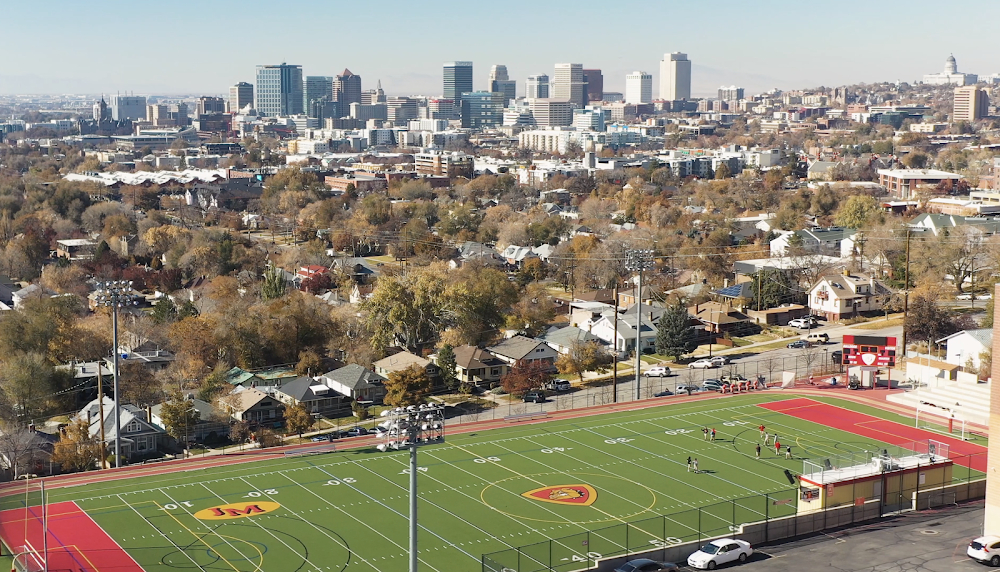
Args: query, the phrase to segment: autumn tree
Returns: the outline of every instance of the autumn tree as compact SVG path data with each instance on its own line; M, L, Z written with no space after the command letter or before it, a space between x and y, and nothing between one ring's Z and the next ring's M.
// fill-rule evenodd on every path
M432 388L432 382L425 369L416 365L412 365L408 368L390 373L389 377L384 383L387 393L384 400L386 404L395 407L402 407L424 403Z
M555 363L557 368L560 373L578 376L579 380L583 382L583 373L590 371L595 371L601 373L608 371L613 359L612 355L605 351L600 345L593 341L586 342L577 340L570 347L568 352L560 354Z
M947 311L938 306L931 298L919 294L912 297L909 302L909 306L904 325L905 333L908 340L920 340L926 342L929 348L934 341L951 334L957 330L952 318Z
M299 403L286 408L284 416L286 427L289 433L296 434L301 438L303 433L310 429L314 420L312 416L303 404Z
M162 386L145 365L136 362L120 363L119 390L123 402L140 407L148 406L157 403L162 395Z
M98 437L90 435L89 426L85 420L79 419L66 426L59 440L54 446L52 460L60 465L63 472L74 472L92 469L98 465L101 458L101 445Z
M841 227L854 229L865 228L882 220L883 214L879 202L874 197L867 195L853 195L841 204L835 215L836 224Z
M519 397L528 391L541 388L552 379L552 373L546 365L537 360L532 361L520 360L500 379L504 391Z
M160 417L168 434L176 439L180 440L186 436L191 427L197 424L200 419L200 412L193 406L192 402L184 397L179 390L171 395L170 401L162 403Z

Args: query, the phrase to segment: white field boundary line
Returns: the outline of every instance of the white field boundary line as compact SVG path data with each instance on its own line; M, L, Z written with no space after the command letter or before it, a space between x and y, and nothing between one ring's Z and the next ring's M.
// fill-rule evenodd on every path
M243 463L221 467L217 470L221 471L219 478L199 481L203 483L212 483L238 479L243 477L252 478L321 466L332 467L376 460L379 458L333 460L325 463L311 463L302 458L285 459L285 457L263 459L276 470L249 474L245 470L248 463ZM191 482L177 482L161 486L154 486L158 483L175 481L179 478L186 478L185 470L161 475L135 476L135 480L142 479L148 485L154 485L144 489L134 490L127 485L132 479L102 483L73 484L72 487L100 485L105 491L119 481L121 488L129 490L75 499L82 501L113 497L119 494L139 494L189 486ZM676 416L704 413L705 400L681 404L670 408L671 413L666 415L656 407L643 408L636 412L650 412L652 419L663 419ZM589 416L578 418L554 420L547 423L572 424L570 428L557 431L538 432L532 430L531 437L539 438L570 432L577 432L585 429L579 422L589 420ZM474 440L469 443L461 443L461 446L474 446L518 440L526 437L520 434L488 441ZM648 420L643 418L614 423L608 423L589 427L595 429L616 426L620 426L624 423L640 423ZM753 403L718 409L714 411L732 411L749 407L756 407L758 403ZM51 490L50 495L57 495L59 490L72 488L68 485ZM606 415L613 415L618 412L609 412L590 416L597 419ZM501 430L508 431L504 426L485 430L488 431ZM464 433L451 441L470 435ZM537 429L545 426L540 424L531 429ZM442 448L451 448L447 444ZM209 470L204 468L197 471Z
M400 545L366 522L357 518L349 512L331 502L311 489L302 484L297 482L288 475L281 475L293 484L298 486L339 512L348 517L355 522L363 526L384 539L387 543L395 545L396 547L405 552L406 548ZM378 567L371 563L366 559L358 555L359 559L368 564L377 571L381 571ZM347 547L353 555L357 555L356 551Z
M381 506L390 512L398 516L408 523L408 516L395 509L350 483L329 472L322 466L316 466L315 469L319 470L328 476L332 480L337 480L341 482L348 488L358 493L376 504ZM423 526L420 526L421 529L442 541L446 545L452 546L470 557L478 561L479 559L453 543L442 537L438 533ZM421 559L418 556L418 560L437 572L441 572L437 568ZM408 550L393 542L395 544L405 551Z
M154 530L175 548L178 552L183 554L199 569L204 571L205 570L187 551L183 549L170 537L138 511L134 506L118 496L119 500L126 506L133 510L148 526ZM193 534L193 531L188 530ZM199 540L196 537L195 541Z

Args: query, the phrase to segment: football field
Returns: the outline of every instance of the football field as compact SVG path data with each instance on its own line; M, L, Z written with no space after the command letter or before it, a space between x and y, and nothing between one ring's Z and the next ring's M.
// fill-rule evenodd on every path
M784 472L802 473L803 460L850 456L899 444L891 435L900 417L833 398L794 401L798 396L767 392L688 401L665 399L660 406L465 433L447 434L445 443L419 449L419 558L422 571L449 572L482 570L483 555L545 542L548 560L569 571L611 553L616 539L587 532L672 514L657 531L631 526L632 537L624 540L629 550L655 546L665 538L686 541L704 537L706 531L727 531L743 523L794 514L798 492ZM49 570L203 570L245 572L397 571L408 567L408 452L366 449L297 457L260 457L254 462L58 488L48 490ZM0 531L8 547L26 544L39 551L41 510L14 489L6 489ZM858 426L878 418L880 432L835 428L839 407L850 408ZM762 424L782 442L782 452L764 446L756 459ZM954 479L969 479L977 470L955 466ZM506 563L502 566L523 572L540 567ZM824 419L814 423L810 407L824 411ZM697 458L699 472L689 471L687 457ZM705 438L702 429L716 429L715 442ZM793 459L786 459L786 446L791 446Z

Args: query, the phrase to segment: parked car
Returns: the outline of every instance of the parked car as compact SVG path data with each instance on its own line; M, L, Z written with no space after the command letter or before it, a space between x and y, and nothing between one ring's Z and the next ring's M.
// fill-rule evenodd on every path
M973 295L970 293L964 293L956 296L956 300L968 301L973 299Z
M380 425L378 425L373 428L373 434L379 437L383 436L388 432L387 428Z
M546 389L556 391L569 391L572 387L570 381L562 379L558 379L546 384Z
M745 382L749 380L741 374L725 374L721 376L721 381L725 384L730 384L734 383Z
M661 366L655 366L643 372L643 375L649 377L667 377L675 375L669 367Z
M722 388L724 384L718 380L709 378L703 381L702 386L702 391L717 391Z
M715 356L707 359L713 362L712 363L716 364L716 367L721 367L729 363L729 359L724 356Z
M829 335L824 332L814 332L800 338L814 344L825 344L829 342Z
M806 318L800 318L794 319L789 321L787 325L792 328L803 329L814 328L818 326L818 322L812 317L808 317Z
M362 427L354 427L346 431L346 435L350 437L365 435L369 434L369 432L366 428Z
M660 562L645 558L640 558L629 561L614 569L614 572L649 572L672 571L678 571L679 567L675 564L670 562Z
M674 394L669 390L664 390L654 394L654 397L661 397L670 396Z
M982 294L980 295L976 295L975 298L977 300L988 300L992 299L992 294Z
M787 343L787 348L792 348L797 349L810 347L810 343L805 340L797 340L788 344Z
M701 387L696 386L692 385L677 385L676 390L677 394L688 393L694 393L702 391Z
M843 354L842 350L836 350L830 353L830 358L832 363L837 364L842 364L843 358Z
M693 568L714 570L717 566L737 561L744 562L752 555L753 551L750 544L742 540L727 538L712 541L688 557L687 564Z
M523 398L523 402L543 403L546 399L544 391L530 391L525 393Z
M700 359L690 363L688 366L691 369L709 369L719 367L713 360L709 359Z
M995 567L1000 566L1000 536L985 536L974 539L969 545L967 549L967 556L982 563L987 563Z

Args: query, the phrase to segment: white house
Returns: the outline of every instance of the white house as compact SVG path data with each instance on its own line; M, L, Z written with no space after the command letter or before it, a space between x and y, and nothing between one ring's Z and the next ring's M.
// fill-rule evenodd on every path
M634 312L622 315L618 318L617 339L615 335L614 315L605 315L591 327L591 333L621 352L630 352L634 350L636 341L636 316ZM640 327L640 347L642 351L655 348L656 329L652 322L647 316L643 314Z
M973 367L978 370L981 364L980 355L992 349L992 337L993 332L991 328L981 328L983 329L964 330L936 341L936 343L946 342L946 362L963 367L971 360Z
M892 292L872 276L857 274L850 274L846 272L841 274L822 276L810 290L809 299L809 306L812 313L825 316L827 320L837 320L854 316L861 312L879 311L883 308L885 296Z
M800 241L802 249L808 252L829 255L850 256L853 251L854 243L850 242L845 243L845 239L854 238L858 230L835 227L825 228L805 229L782 234L770 242L771 256L785 256L794 240Z
M532 362L541 362L544 367L553 369L555 360L558 356L558 352L543 341L520 335L516 335L486 349L501 360L512 366L519 361Z

